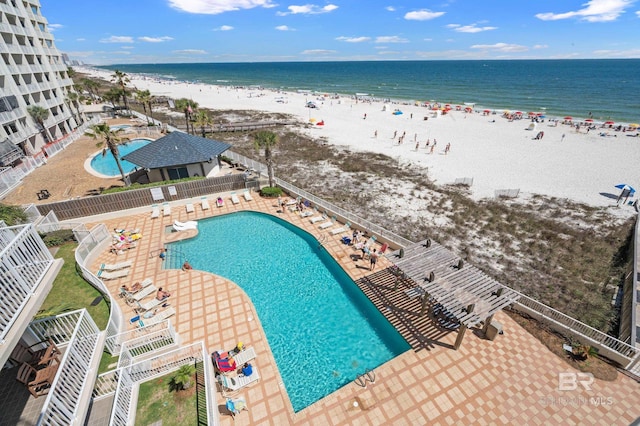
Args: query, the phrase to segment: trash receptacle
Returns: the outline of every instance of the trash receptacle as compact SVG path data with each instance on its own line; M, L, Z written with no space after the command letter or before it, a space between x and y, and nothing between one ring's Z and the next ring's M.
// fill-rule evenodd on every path
M503 334L503 330L502 325L500 322L496 321L492 321L489 325L486 332L486 336L489 340L493 341L496 337L497 335L502 334Z

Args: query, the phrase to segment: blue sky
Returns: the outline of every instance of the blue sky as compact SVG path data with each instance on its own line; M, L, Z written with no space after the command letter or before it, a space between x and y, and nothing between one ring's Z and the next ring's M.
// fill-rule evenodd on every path
M362 60L535 59L640 58L640 0L542 1L494 0L395 1L363 0L338 0L326 2L281 2L277 0L41 0L42 10L55 37L58 49L83 62L97 65L131 63L242 62Z

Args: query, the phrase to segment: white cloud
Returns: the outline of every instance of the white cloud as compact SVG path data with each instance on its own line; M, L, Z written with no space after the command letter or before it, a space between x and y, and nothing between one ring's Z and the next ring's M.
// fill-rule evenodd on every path
M317 49L308 49L310 50L305 50L301 52L301 54L308 55L323 55L335 53L337 52L333 50Z
M534 44L533 49L545 49L549 47L548 45L535 45Z
M47 27L49 31L50 32L54 32L58 29L63 28L64 26L60 24L49 24Z
M525 46L513 44L501 43L496 43L492 45L472 45L471 48L473 49L486 50L490 50L500 52L507 52L511 53L516 52L523 52L529 49Z
M392 12L396 10L397 9L393 6L387 6L385 9L390 12Z
M277 6L270 0L168 0L169 5L174 8L185 12L199 14L220 14L225 12L242 10L243 9L250 9L258 7L268 8Z
M134 47L132 46L121 46L121 49L134 49Z
M87 40L84 38L77 38L76 41L82 42Z
M498 27L477 27L476 24L467 25L463 26L458 24L450 24L446 26L452 29L457 32L466 33L477 33L485 31L496 30Z
M321 7L317 5L309 4L305 5L294 5L288 6L288 12L277 12L277 16L283 16L295 14L319 14L332 12L338 8L338 5L329 4L325 6Z
M422 21L434 19L443 16L446 12L434 12L427 9L423 9L416 11L409 12L403 17L407 20L415 20Z
M103 43L134 43L133 37L129 36L109 36L111 37L101 39L100 42Z
M275 29L279 31L294 31L294 30L286 25L279 25L281 26L276 26Z
M203 50L197 49L185 49L181 50L175 50L171 53L180 54L187 54L192 55L190 54L197 55L206 54L207 52Z
M359 37L349 37L341 36L336 38L337 41L342 41L352 43L358 43L368 41L372 38L368 37L363 37L365 36Z
M213 30L215 31L230 31L234 29L234 27L232 26L227 25L223 25L215 29Z
M408 40L397 36L377 36L375 42L378 43L408 43Z
M152 37L142 36L144 37L140 37L137 39L144 42L157 43L162 42L169 41L173 40L173 38L168 36L156 37Z
M584 8L580 10L561 13L557 13L549 12L536 14L535 17L544 21L551 21L569 19L575 18L587 22L604 22L615 21L621 14L625 13L625 9L633 4L635 0L591 0L583 4Z

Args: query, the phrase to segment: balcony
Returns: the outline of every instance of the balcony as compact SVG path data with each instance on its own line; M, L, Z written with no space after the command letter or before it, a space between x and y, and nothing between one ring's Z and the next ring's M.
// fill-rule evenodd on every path
M83 425L89 404L104 343L105 333L99 330L85 309L65 314L33 321L22 336L24 343L51 342L62 352L45 369L53 368L55 375L44 382L40 382L38 388L20 383L15 380L20 369L19 364L12 368L5 368L0 375L0 391L5 405L0 423L9 424L66 425ZM35 395L30 394L28 386Z

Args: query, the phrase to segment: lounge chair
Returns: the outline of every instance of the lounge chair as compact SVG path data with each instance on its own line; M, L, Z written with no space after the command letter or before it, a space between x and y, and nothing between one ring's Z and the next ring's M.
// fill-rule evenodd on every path
M131 267L132 265L132 261L128 260L130 261L125 261L113 264L104 264L106 263L101 264L100 268L101 270L110 271L114 271L122 269Z
M318 225L318 228L321 229L327 229L334 225L335 221L335 217L332 217L331 219Z
M151 217L152 219L157 218L160 216L160 209L158 205L152 205L152 210Z
M210 208L210 206L206 197L201 197L201 206L203 211L209 210Z
M229 398L226 399L226 407L233 417L239 413L244 410L248 411L248 407L246 401L243 397L233 399Z
M332 235L336 235L349 230L350 228L350 224L348 221L345 225L339 228L332 230L331 233Z
M309 217L313 215L316 213L310 210L305 210L300 213L300 217L303 218Z
M314 224L322 220L326 220L327 218L326 214L324 212L322 215L318 216L314 216L310 218L310 222L313 224Z
M235 192L232 192L231 195L231 200L233 204L239 204L240 202L240 200Z
M148 296L157 292L157 289L155 285L150 285L146 287L145 287L141 290L131 295L131 300L135 302L141 301L143 299Z
M170 216L171 214L171 206L167 203L163 203L163 216Z
M244 197L246 201L252 201L253 199L249 191L247 190L245 190L243 194L243 198Z
M224 205L224 201L222 197L218 197L216 201L217 208L218 207L223 207Z
M197 229L197 221L193 221L181 222L176 220L173 225L173 229L177 231L183 231L191 229Z
M186 213L191 213L195 212L194 206L193 203L189 202L185 205Z
M102 270L98 271L97 276L103 280L111 280L121 278L127 276L129 273L129 269L123 269L116 271L111 272L104 270L100 269Z
M241 366L246 363L256 358L256 355L255 350L253 347L249 347L233 355L233 357L237 364Z
M213 363L217 371L223 374L229 373L233 372L237 370L239 365L233 356L230 356L228 352L214 351L211 356Z
M170 307L160 312L155 314L149 318L142 318L138 320L137 325L139 327L150 326L161 322L175 315L176 313L175 308Z
M160 300L155 297L154 298L144 303L136 302L137 307L135 309L138 313L142 313L147 312L154 309L163 304L168 302L168 300L166 299Z
M239 390L251 384L255 383L260 380L259 373L257 367L253 364L253 373L249 376L240 375L233 377L235 376L228 376L221 374L218 375L218 382L221 384L223 396L226 396L228 392L234 392Z

